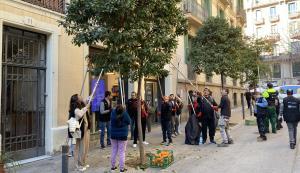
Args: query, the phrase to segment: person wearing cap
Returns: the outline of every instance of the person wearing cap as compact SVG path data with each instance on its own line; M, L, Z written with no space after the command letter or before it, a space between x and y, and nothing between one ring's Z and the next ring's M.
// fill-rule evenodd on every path
M263 91L263 97L267 100L268 104L268 113L266 117L265 122L266 133L269 133L269 122L271 123L272 131L272 133L276 133L277 128L276 127L277 121L276 106L276 100L278 96L278 92L273 88L273 84L269 83L267 84L268 88L264 93Z
M283 107L282 112L284 120L285 121L286 121L288 128L290 144L290 148L293 149L295 149L297 136L297 129L298 123L300 120L300 113L299 108L300 100L294 97L293 94L293 90L287 90L287 97L283 99Z

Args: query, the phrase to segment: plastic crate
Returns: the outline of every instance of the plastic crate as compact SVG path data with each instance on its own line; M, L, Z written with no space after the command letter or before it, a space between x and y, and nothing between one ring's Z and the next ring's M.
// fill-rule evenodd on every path
M164 169L168 167L174 162L174 158L173 151L171 150L158 150L156 153L156 154L151 153L147 154L147 158L149 167L154 168L160 168ZM164 151L169 152L169 155L166 157L161 158L161 161L159 158L161 157L157 156L157 155Z

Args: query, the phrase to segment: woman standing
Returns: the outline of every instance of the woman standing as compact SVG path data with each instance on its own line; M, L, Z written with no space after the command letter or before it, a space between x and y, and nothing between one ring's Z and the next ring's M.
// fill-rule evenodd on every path
M89 129L88 117L86 114L90 105L89 104L85 106L84 107L84 102L82 98L78 94L74 94L71 98L70 100L69 117L70 118L72 117L77 119L75 120L79 121L79 124L82 120L82 123L80 127L81 133L81 138L77 138L76 140L76 144L74 154L74 158L76 166L76 170L83 171L85 171L87 167L89 167L90 166L85 164L86 156L86 148L87 148L86 144L89 139L88 129ZM68 128L69 137L72 138L72 135Z
M129 116L127 112L125 112L123 107L121 106L123 105L119 105L112 111L111 116L111 142L112 146L111 159L111 170L113 171L117 169L116 164L116 158L118 153L119 157L120 172L124 172L126 171L125 166L125 155L127 143L128 130L128 126L129 126L131 121Z

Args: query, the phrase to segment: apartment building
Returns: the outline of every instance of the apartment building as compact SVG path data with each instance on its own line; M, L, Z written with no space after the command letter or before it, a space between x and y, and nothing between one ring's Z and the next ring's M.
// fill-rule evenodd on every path
M245 30L246 35L258 38L263 38L271 43L274 51L269 55L264 55L263 60L270 65L272 72L270 76L261 76L261 83L263 86L266 82L271 81L277 85L300 84L300 13L300 1L296 0L248 0L245 4L247 19Z

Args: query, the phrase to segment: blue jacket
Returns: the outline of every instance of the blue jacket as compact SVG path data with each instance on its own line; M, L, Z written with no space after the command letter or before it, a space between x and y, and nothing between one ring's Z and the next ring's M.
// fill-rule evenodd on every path
M254 113L256 113L258 117L261 116L265 116L267 113L268 101L263 97L258 98L256 99L256 103L254 109Z
M131 120L127 112L125 111L123 112L123 116L120 124L118 124L116 110L114 109L111 114L111 139L118 140L123 140L123 141L127 140L128 132L128 127L130 124Z

